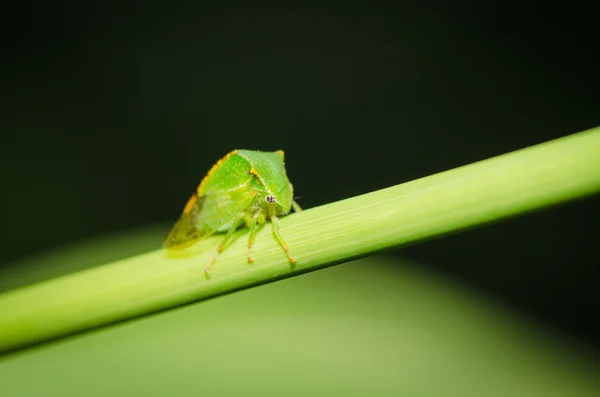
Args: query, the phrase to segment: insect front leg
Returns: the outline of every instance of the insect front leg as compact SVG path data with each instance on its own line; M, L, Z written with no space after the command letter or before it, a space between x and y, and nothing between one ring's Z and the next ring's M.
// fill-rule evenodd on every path
M297 213L302 211L302 209L296 201L292 200L291 204L294 211L295 212Z
M276 214L276 210L274 206L269 206L268 211L270 220L271 220L273 232L279 242L285 251L290 263L295 264L296 260L292 257L288 246L280 232L279 219Z
M255 239L256 233L258 229L258 226L264 224L266 220L264 214L261 212L259 212L252 216L248 214L245 215L246 224L250 229L248 241L248 263L253 263L254 261L251 255L251 249Z
M228 231L221 243L218 247L216 252L211 260L205 269L205 274L210 277L210 271L220 253L223 251L226 245L234 233L236 229L238 224L244 217L244 213L240 213L235 219L231 227Z

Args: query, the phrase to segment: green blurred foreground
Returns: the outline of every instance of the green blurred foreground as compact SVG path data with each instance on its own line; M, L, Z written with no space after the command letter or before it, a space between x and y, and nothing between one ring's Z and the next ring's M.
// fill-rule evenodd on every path
M0 393L2 397L25 396L100 396L110 395L179 396L253 395L260 396L352 395L459 396L599 396L600 388L592 352L509 310L488 296L415 263L394 261L380 256L353 262L213 299L166 312L63 339L0 357ZM87 260L89 266L147 250L161 240L165 230L159 228L104 239L23 263L0 274L4 289L70 272L67 268L55 269L53 263L72 263L81 266L82 258L96 258L97 263Z

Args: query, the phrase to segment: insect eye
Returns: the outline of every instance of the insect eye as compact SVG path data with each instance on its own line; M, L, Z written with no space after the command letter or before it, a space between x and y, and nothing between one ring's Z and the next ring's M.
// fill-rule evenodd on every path
M266 201L269 203L275 203L276 201L276 200L275 196L271 195L269 195L266 197Z

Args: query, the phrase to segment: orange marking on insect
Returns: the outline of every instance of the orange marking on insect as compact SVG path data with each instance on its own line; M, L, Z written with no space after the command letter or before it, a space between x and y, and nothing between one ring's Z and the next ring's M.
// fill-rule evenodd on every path
M263 186L266 186L266 184L262 178L258 173L257 171L252 168L248 171L248 174L250 174L256 177Z
M207 183L211 176L220 165L231 156L237 153L239 151L235 150L234 150L229 153L216 162L203 179L197 189L197 193L199 197L203 195L203 190L206 183Z
M184 214L188 214L191 210L196 202L198 198L198 195L194 193L190 198L186 204L183 211Z
M277 153L283 158L285 156L285 152L282 150L278 150Z

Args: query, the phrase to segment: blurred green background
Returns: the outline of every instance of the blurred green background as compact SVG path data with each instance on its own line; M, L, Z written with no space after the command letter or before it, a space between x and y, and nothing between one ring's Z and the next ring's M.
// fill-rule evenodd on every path
M379 255L250 289L63 339L0 357L0 377L2 397L44 396L183 396L216 395L283 396L330 395L451 396L596 397L600 388L594 352L531 318L517 312L489 294L413 260ZM30 282L48 267L56 269L79 261L82 253L105 260L150 246L162 234L157 230L146 228L67 249L57 250L43 261L30 261L14 272ZM26 275L25 268L39 272ZM119 242L132 241L127 247Z
M160 225L166 233L193 189L215 161L234 148L268 150L285 149L288 173L304 208L383 188L600 125L597 68L591 57L597 46L594 13L572 4L557 7L533 2L490 2L462 1L443 6L420 2L404 2L391 8L365 3L326 8L301 4L266 7L242 3L224 6L157 2L130 3L66 1L33 7L15 5L4 16L0 70L0 137L1 207L3 211L1 277L17 284L24 265L19 260L59 247L146 225ZM600 326L596 321L600 287L597 247L599 231L600 199L596 197L397 251L390 263L406 259L477 287L530 317L597 348ZM160 231L144 242L144 249L158 248L162 241ZM402 284L403 273L387 269L385 274ZM389 321L401 321L388 311Z

